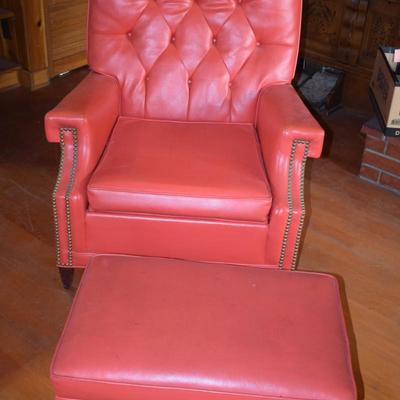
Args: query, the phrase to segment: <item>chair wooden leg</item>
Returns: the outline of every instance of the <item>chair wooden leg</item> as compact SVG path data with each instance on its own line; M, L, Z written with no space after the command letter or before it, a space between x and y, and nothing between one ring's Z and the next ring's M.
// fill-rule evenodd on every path
M73 279L74 272L74 268L70 268L70 267L67 268L63 267L59 267L59 271L62 283L64 288L66 289L70 289Z

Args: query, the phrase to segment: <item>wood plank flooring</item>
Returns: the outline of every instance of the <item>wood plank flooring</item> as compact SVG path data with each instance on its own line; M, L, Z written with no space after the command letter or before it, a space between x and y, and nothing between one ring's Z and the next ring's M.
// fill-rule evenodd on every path
M369 400L393 400L400 397L400 198L360 180L356 176L361 157L363 139L358 133L362 122L368 117L341 110L320 120L328 132L324 157L307 163L307 206L309 214L299 269L333 273L340 279L360 397ZM48 373L50 360L75 291L65 291L60 284L55 264L55 254L50 199L58 164L59 150L57 146L46 143L43 131L43 115L83 78L87 72L83 69L63 78L55 79L50 86L32 93L20 88L0 94L0 368L0 400L53 399ZM74 285L75 288L81 276L78 272Z

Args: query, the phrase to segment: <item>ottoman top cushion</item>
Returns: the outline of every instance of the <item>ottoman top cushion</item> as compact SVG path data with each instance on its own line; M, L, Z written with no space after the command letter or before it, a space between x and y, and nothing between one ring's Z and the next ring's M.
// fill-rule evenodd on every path
M251 399L255 396L267 399L282 399L347 400L356 398L347 340L337 282L333 277L323 274L269 270L263 268L201 263L165 259L115 256L101 256L93 259L85 272L53 361L51 374L58 398L69 398L90 400L159 399L201 399L222 398Z

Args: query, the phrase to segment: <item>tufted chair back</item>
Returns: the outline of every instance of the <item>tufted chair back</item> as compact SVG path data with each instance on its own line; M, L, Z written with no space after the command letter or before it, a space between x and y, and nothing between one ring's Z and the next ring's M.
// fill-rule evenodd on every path
M290 82L293 77L298 50L301 12L301 0L89 0L89 64L94 71L116 77L122 89L121 115L141 118L192 121L254 122L258 93L263 87L273 84Z

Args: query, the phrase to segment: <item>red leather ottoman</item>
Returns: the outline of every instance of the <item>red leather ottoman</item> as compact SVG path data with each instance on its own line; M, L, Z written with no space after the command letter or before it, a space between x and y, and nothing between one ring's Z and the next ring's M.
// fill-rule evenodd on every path
M286 272L259 268L188 262L163 259L110 256L101 256L93 259L84 274L51 367L51 377L58 400L170 400L237 399L346 400L357 399L337 282L333 277L316 273Z

